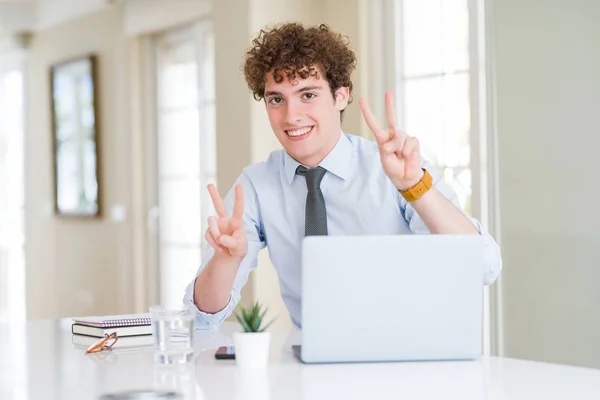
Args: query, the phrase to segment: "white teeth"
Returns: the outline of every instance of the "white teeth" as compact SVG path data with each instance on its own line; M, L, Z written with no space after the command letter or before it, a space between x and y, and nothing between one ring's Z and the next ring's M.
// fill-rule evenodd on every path
M306 134L312 130L312 127L306 127L308 128L304 128L296 130L288 130L287 133L289 136L293 136L295 137L300 136Z

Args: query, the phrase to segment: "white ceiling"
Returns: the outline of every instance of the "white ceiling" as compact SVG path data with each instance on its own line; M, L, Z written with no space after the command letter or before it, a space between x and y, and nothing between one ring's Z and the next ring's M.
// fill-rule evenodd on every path
M112 0L0 0L0 35L7 35L29 31L30 32L48 28L58 24L99 10L108 6L115 1Z

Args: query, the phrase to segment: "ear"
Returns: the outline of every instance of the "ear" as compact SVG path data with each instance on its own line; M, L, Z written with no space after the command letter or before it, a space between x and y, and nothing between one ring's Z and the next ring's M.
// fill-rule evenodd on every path
M347 107L349 100L349 88L347 87L339 87L335 92L335 105L336 109L340 111L345 109Z

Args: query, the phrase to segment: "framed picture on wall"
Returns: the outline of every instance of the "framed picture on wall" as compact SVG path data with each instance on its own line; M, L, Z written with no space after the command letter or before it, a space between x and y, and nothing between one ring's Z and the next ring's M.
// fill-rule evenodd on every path
M50 72L52 129L55 213L60 216L91 217L100 217L100 195L98 149L98 87L95 55L89 55L74 60L52 65Z

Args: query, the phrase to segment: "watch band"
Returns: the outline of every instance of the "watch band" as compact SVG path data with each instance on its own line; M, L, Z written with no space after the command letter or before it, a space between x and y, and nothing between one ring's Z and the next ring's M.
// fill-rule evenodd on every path
M432 178L427 170L423 169L424 173L423 177L421 179L418 183L404 191L400 192L407 202L411 202L416 200L423 196L426 192L430 190L432 186Z

